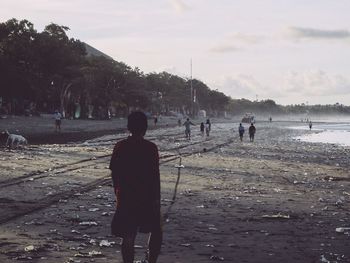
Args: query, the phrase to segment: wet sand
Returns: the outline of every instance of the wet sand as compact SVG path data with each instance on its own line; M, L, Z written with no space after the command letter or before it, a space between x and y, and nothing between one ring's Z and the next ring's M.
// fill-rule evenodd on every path
M215 261L232 262L350 262L350 236L348 232L340 233L336 232L337 227L350 227L350 175L350 148L327 144L300 142L292 138L310 132L286 128L300 123L272 122L274 123L256 123L257 131L255 143L248 142L247 135L241 143L236 132L237 124L213 124L210 138L202 137L194 126L192 141L183 138L183 128L166 127L149 131L146 135L159 146L161 159L162 211L165 216L163 248L158 262L211 262ZM126 133L106 136L80 143L54 145L50 144L32 145L23 150L1 151L0 210L0 262L101 262L121 262L120 240L110 235L110 223L114 209L114 195L109 178L108 161L113 145L117 139L123 138ZM140 234L137 240L136 257L139 261L143 257L146 245L146 235ZM171 202L178 173L177 165L181 154L183 167L175 201Z

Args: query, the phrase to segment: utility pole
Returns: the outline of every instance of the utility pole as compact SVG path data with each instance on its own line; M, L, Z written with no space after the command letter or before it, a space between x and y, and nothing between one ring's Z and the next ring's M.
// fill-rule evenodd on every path
M193 91L192 76L192 59L191 57L190 64L190 87L191 97L190 112L191 117L193 117L193 97L194 99L193 95Z

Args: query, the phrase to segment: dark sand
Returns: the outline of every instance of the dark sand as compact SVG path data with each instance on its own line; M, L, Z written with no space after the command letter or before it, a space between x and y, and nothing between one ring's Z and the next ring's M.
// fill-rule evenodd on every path
M336 227L350 227L350 184L349 167L350 148L333 145L304 143L291 139L308 131L286 129L301 123L257 123L256 141L249 144L247 136L242 144L237 137L237 124L213 124L210 138L200 137L198 126L194 127L192 142L183 139L183 128L165 128L148 131L148 138L158 144L161 156L162 210L167 219L164 224L164 242L159 262L267 262L350 262L350 233L336 233ZM1 175L0 186L0 262L90 262L121 262L119 239L111 236L109 227L114 208L114 197L109 178L108 162L111 151L116 139L127 135L122 134L111 136L106 136L83 143L54 145L31 145L22 150L6 151L2 149L0 160ZM183 165L175 203L171 204L178 170L174 167L180 160L165 162L180 152ZM136 258L141 259L145 250L146 235L138 235L136 251ZM98 131L98 122L90 121L91 127L81 120L82 125L73 125L80 131ZM26 127L39 127L34 123L20 123ZM17 183L14 179L21 177L25 182Z

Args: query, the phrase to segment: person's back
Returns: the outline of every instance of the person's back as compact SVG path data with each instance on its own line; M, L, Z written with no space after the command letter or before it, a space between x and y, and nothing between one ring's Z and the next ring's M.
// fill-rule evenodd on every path
M249 128L249 134L255 134L256 130L255 126L252 124L251 125Z
M146 215L150 204L155 200L159 200L159 182L158 153L157 146L153 143L140 137L130 136L128 138L122 141L118 142L115 148L113 156L114 160L113 166L115 166L118 171L118 177L116 178L118 187L118 193L120 200L125 200L130 209L133 213ZM137 218L132 218L133 220L137 220ZM144 213L140 212L145 209Z
M201 122L200 126L200 130L203 134L205 126L203 122Z
M190 126L194 124L191 123L191 120L190 122L188 118L184 123L185 129L188 131L190 131Z
M155 263L159 254L161 245L162 238L160 206L160 188L159 159L157 146L153 143L143 138L147 128L147 117L141 112L134 112L128 116L128 128L132 135L116 144L111 158L110 167L112 174L113 184L117 199L117 208L112 223L112 234L123 238L122 247L122 254L124 263L132 263L134 259L134 243L137 232L151 233L149 244L149 252L148 259L150 263Z
M243 139L243 135L245 131L244 128L244 126L240 123L238 130L239 131L239 135L241 142Z

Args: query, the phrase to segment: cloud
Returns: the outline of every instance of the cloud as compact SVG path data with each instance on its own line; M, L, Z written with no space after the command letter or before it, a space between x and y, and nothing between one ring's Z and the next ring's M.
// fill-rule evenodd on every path
M246 46L250 45L254 45L260 43L265 40L265 37L259 35L255 35L240 33L234 33L226 36L226 37L222 42L221 44L218 44L210 49L210 52L217 53L229 53L238 51L243 50Z
M230 96L234 98L242 98L255 99L257 95L260 98L268 98L277 96L275 92L271 90L271 88L261 83L254 78L254 76L246 74L238 74L233 76L224 76L219 83L219 85L217 85L221 91Z
M287 32L288 36L298 39L336 39L340 40L345 39L350 39L350 31L346 30L328 30L311 28L297 27L288 27Z
M233 45L220 45L213 47L208 51L215 53L228 53L235 52L239 50L239 48L238 48Z
M182 13L189 10L191 8L181 0L170 0L170 2L173 7L177 12Z
M332 75L320 70L315 71L301 72L291 72L287 73L283 80L283 84L282 86L284 91L289 94L295 94L307 96L329 96L350 94L350 80L345 77L341 75Z
M238 42L244 44L257 44L263 41L265 38L264 36L248 34L240 33L229 34L228 39L229 41Z

